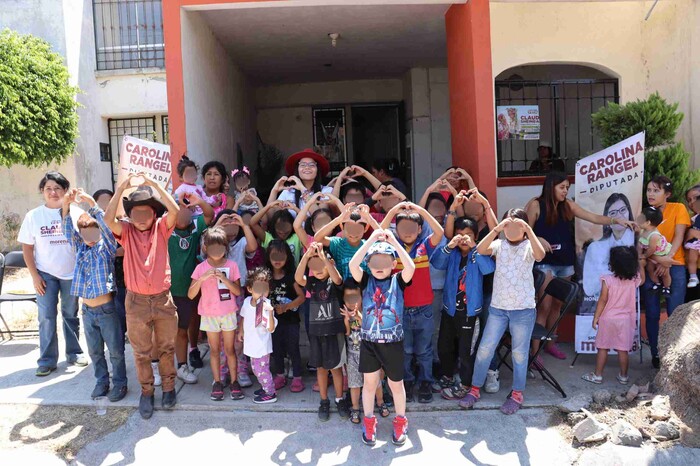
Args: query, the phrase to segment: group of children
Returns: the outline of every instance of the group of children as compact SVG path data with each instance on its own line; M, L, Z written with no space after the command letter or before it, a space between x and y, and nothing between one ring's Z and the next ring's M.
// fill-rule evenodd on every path
M362 167L349 166L325 187L320 181L329 171L324 157L308 150L289 157L286 176L281 178L264 204L251 186L247 167L228 174L220 162L208 162L201 170L204 186L196 185L199 171L195 163L184 156L176 168L180 184L172 195L142 174L131 174L112 195L104 190L93 198L81 190L69 190L64 197L64 229L77 253L74 292L83 299L86 333L98 383L92 396L104 396L110 388L103 347L106 343L113 366L111 401L125 396L124 331L132 344L141 391L140 414L149 419L153 413L155 385L163 385L162 407L168 409L176 404L175 377L189 384L198 382L192 369L204 366L198 344L200 332L206 332L213 381L210 399L224 400L226 387L233 401L246 397L244 389L251 386L250 367L261 387L253 395L254 403L273 403L291 378L290 392L303 392L300 328L303 317L309 344L308 368L316 370L320 421L330 419L329 386L332 382L338 415L363 426L362 440L372 446L376 441L376 409L382 418L389 416L392 402L395 412L392 441L401 446L407 436L406 402L431 402L435 392L469 409L479 400L481 390L499 391L495 353L504 332L510 331L514 376L512 390L500 410L511 415L522 406L529 362L530 340L536 313L532 266L546 254L522 209L509 210L499 224L488 201L465 171L454 166L428 188L418 204L410 203L390 179L383 182ZM624 279L636 284L637 271L613 251L611 263L615 279L603 279L611 291ZM114 313L120 270L123 269L125 326ZM85 201L90 209L80 216L74 231L69 205ZM609 313L599 307L595 322L603 327ZM482 308L490 309L484 327ZM434 373L434 361L439 361L439 374Z

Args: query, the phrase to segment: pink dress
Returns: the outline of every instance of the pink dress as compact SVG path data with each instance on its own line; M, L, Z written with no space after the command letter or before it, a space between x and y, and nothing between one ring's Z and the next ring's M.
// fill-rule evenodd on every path
M637 276L631 280L624 280L611 275L601 277L608 289L608 300L599 319L599 325L595 341L597 349L614 349L620 351L629 351L633 348L636 318L636 289L641 285L641 278Z

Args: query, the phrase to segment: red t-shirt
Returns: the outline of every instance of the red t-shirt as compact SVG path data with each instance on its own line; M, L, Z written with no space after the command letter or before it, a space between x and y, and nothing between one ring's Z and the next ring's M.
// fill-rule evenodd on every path
M404 295L404 303L405 307L415 307L431 305L434 297L431 281L430 272L430 258L435 248L431 243L429 236L421 241L414 244L412 248L406 248L416 267L411 284L405 288ZM394 274L404 269L403 266L399 260Z

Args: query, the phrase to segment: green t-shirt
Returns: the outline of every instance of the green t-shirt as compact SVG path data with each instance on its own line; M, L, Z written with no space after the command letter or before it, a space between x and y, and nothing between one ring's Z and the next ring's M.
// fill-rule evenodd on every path
M301 243L295 232L287 238L286 242L289 246L293 255L295 261L295 265L298 265L301 255L301 250L302 248ZM268 232L265 232L265 239L262 245L262 247L266 249L271 241L275 238Z
M169 239L168 248L171 271L171 295L179 297L186 297L191 283L191 276L197 264L197 257L200 247L200 238L207 226L203 216L198 216L193 222L193 228L189 230L183 230L175 229Z

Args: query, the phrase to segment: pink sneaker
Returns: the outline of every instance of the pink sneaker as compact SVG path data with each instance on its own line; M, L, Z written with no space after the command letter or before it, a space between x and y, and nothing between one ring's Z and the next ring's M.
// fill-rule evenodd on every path
M287 382L286 377L283 375L276 375L273 380L274 382L275 390L279 390L286 386Z
M291 392L296 393L302 392L305 388L305 386L301 378L302 377L294 377L291 384L290 390Z
M552 345L545 347L545 351L554 357L558 359L563 360L567 359L567 355L560 350L556 344L552 344Z

